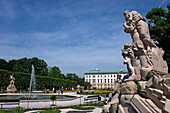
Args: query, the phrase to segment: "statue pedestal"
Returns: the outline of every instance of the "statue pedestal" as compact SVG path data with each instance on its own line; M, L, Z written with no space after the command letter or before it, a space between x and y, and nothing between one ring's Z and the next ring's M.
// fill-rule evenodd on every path
M10 84L10 86L9 84L6 90L7 93L15 93L13 92L17 91L16 86L14 84Z

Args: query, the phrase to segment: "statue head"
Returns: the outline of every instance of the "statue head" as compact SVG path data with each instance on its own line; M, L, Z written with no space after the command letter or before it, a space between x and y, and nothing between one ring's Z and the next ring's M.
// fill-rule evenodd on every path
M129 53L133 53L132 46L131 44L125 44L123 49L122 47L122 56L124 57L128 55Z
M140 20L146 21L144 17L139 13L137 11L133 11L129 12L127 9L124 13L125 19L128 25L129 24L132 22L132 23L136 23Z
M140 20L146 21L144 17L139 13L137 11L133 11L131 12L132 14L133 19L132 17L132 19L136 22L138 22Z
M124 49L127 49L132 48L132 45L130 44L125 44L124 47Z
M132 13L127 10L124 12L125 19L127 23L130 23L131 22L133 18L132 17Z

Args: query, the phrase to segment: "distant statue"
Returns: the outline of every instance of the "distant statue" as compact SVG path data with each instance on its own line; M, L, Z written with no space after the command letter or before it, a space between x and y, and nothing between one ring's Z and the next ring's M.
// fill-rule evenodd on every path
M140 72L142 79L145 80L145 77L148 72L153 69L156 70L168 73L168 68L166 62L162 59L164 52L163 50L158 48L155 44L153 40L151 39L149 31L148 25L145 21L145 18L140 14L136 11L129 12L128 10L124 12L125 19L126 21L123 25L125 29L124 31L131 34L131 37L133 41L132 46L132 50L134 54L135 57L133 58L139 58L141 67Z
M136 80L140 80L141 78L140 71L140 67L141 67L139 63L139 61L138 63L135 57L134 53L132 49L132 45L130 44L125 44L123 49L122 47L122 55L124 58L124 64L128 65L127 66L128 72L127 78L123 80L125 81Z
M10 80L11 78L10 84L13 85L14 85L14 80L16 79L12 76L14 75L10 75Z
M14 93L16 90L17 92L17 90L14 84L15 79L12 74L11 76L10 74L10 81L11 79L10 83L7 88L6 92L10 93Z

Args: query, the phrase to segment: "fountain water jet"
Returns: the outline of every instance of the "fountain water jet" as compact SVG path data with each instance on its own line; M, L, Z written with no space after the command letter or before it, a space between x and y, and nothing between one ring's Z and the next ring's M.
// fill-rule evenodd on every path
M36 85L35 72L34 67L32 64L32 69L30 81L29 92L29 94L27 95L22 96L20 99L29 99L27 100L31 99L35 99L38 97L34 94L35 95L31 95L32 90L33 91L36 91Z
M34 66L32 64L32 70L30 82L29 93L31 92L32 86L33 84L33 89L35 92L36 88L36 84L35 73Z

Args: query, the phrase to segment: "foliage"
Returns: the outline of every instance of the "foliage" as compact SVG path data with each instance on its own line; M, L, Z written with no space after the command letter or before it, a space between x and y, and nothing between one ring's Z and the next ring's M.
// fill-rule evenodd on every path
M0 113L8 113L3 109L2 110L1 108Z
M134 80L135 84L136 82L137 88L137 93L140 94L142 93L142 89L140 85L138 80Z
M151 74L149 73L148 72L145 78L147 81L151 78L152 78Z
M39 113L60 113L60 110L55 108L50 108L52 109L48 109L41 112Z
M55 67L50 68L49 72L49 76L52 77L56 78L60 78L64 79L65 77L61 72L59 68L60 67L53 66Z
M35 69L35 74L38 75L44 76L48 76L48 71L47 64L44 60L36 58L36 57L33 58L24 58L16 60L15 59L11 60L9 60L9 62L6 61L2 59L0 59L0 69L2 69L14 72L20 72L27 73L31 73L32 67L33 64Z
M85 88L90 87L91 87L91 84L85 81L84 80L83 78L79 78L75 73L67 73L66 78L70 80L76 81L80 86L85 86Z
M49 98L52 100L56 100L56 95L53 95Z
M6 110L2 109L1 108L0 113L24 113L24 108L23 108L19 106L17 107L16 107L10 110Z
M95 90L93 91L88 91L88 94L100 94L113 93L115 91L111 90Z
M24 109L25 108L19 106L14 108L10 111L13 113L18 113L23 111Z
M8 69L8 62L3 59L0 59L0 65L1 69L9 70Z
M27 90L29 88L30 78L31 75L27 73L15 72L14 73L10 71L0 69L0 89L7 89L5 88L9 85L10 79L9 81L9 76L12 74L14 74L15 80L15 85L18 91L19 90ZM37 83L36 81L37 85L36 83L38 89L46 89L44 88L52 89L53 87L56 88L60 88L61 86L71 88L71 87L75 87L77 86L77 82L75 81L68 80L56 78L46 76L42 76L36 75L36 79Z
M38 76L37 74L37 84L40 89L46 89L44 88L52 89L54 86L55 90L57 87L59 89L62 85L64 88L68 87L66 88L76 87L77 86L77 82L75 81L68 80L57 78L50 77L46 76Z
M83 107L79 105L71 107L74 109L83 110L91 110L96 108L92 107Z
M149 19L149 25L151 38L154 40L158 47L162 47L162 48L165 52L164 56L163 56L166 61L167 61L168 65L168 68L169 66L170 67L170 50L169 47L170 49L170 10L169 10L170 8L170 4L167 5L168 10L168 11L167 11L161 7L159 8L153 8L150 12L149 10L146 16L147 19ZM170 73L170 68L169 71Z
M159 71L153 70L152 70L148 72L146 76L146 80L148 80L154 76L152 75L158 75L156 74L160 72Z
M70 73L66 76L63 74L61 72L59 68L55 66L50 68L47 68L48 66L46 62L43 60L35 57L33 58L24 58L16 60L15 59L11 60L8 62L3 59L0 59L0 83L0 88L4 89L8 86L9 82L9 75L14 74L15 79L16 79L15 83L17 87L18 90L27 90L29 87L30 76L32 68L32 65L34 65L35 73L37 81L38 82L37 85L39 89L43 89L47 88L52 89L53 87L56 88L60 88L62 85L65 89L66 87L69 88L73 87L75 88L78 84L82 86L86 86L84 87L86 88L92 85L91 84L85 81L74 73L75 74ZM3 71L1 71L1 70L5 70ZM45 77L42 77L43 76ZM2 81L4 82L1 82Z

